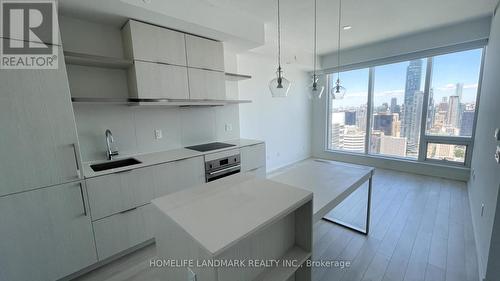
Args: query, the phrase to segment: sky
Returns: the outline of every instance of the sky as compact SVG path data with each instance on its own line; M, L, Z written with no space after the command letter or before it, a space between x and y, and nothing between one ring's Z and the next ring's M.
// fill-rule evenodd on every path
M457 83L463 83L464 87L463 91L462 102L467 103L475 103L481 62L482 48L468 51L443 55L434 57L433 68L432 82L431 86L434 90L434 99L437 103L441 101L442 97L447 97L455 94ZM375 71L374 94L374 105L379 107L383 103L390 103L392 97L396 97L400 106L404 101L404 93L406 78L406 69L410 62L399 63L386 65L376 67ZM342 84L347 90L344 100L333 100L334 107L349 107L358 106L367 102L368 82L368 69L361 69L341 73L340 77ZM426 65L426 59L424 59L423 65L421 90L424 89ZM332 79L334 83L336 79Z

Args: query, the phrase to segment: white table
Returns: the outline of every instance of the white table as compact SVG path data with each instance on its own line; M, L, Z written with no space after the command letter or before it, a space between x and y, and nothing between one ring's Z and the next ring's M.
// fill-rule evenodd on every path
M271 174L269 179L307 190L313 192L313 221L315 222L324 219L366 235L369 233L372 185L372 178L375 169L372 167L356 165L332 161L316 159L308 159L296 164L281 169ZM368 180L368 194L366 220L366 225L364 229L355 226L330 217L325 217L327 214Z

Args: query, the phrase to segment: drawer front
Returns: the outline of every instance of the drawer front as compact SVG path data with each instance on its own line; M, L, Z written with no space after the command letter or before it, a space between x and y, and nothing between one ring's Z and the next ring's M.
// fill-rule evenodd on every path
M86 181L92 218L92 221L139 206L149 203L154 197L154 169L148 167L146 168L138 169L120 173L103 176L89 179Z
M130 84L132 95L139 98L150 98L189 99L188 76L186 67L138 61L134 61L134 67L130 69L129 80L136 82Z
M258 144L250 146L241 147L241 156L242 170L244 172L260 168L266 166L266 155L265 144Z
M266 169L265 167L262 167L258 168L252 169L246 172L244 173L246 174L255 177L264 179L265 177L266 179Z
M238 148L235 149L227 150L219 152L207 154L203 157L205 157L205 162L214 160L222 158L231 156L236 155L241 153L241 150Z
M93 224L98 255L100 261L153 238L154 236L152 231L151 204L147 204L136 209L121 213L93 222Z
M179 32L131 20L127 24L123 30L124 46L127 57L135 59L153 62L159 62L186 66L186 54L184 34Z
M185 159L156 166L155 187L155 198L159 197L191 187L200 185L205 182L204 171L204 162L203 157L195 157L193 158Z

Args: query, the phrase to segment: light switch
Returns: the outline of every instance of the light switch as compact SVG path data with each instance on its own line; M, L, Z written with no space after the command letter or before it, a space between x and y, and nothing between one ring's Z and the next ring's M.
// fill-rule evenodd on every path
M158 140L162 138L163 137L162 134L162 130L157 129L155 130L154 131L154 136L156 140Z
M225 131L228 132L232 131L233 129L232 124L225 124Z

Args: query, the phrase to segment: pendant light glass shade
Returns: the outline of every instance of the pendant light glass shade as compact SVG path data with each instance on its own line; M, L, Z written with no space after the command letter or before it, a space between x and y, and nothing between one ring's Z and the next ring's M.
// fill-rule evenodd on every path
M276 72L277 76L277 77L270 81L269 86L270 92L271 90L272 97L287 97L290 89L291 84L290 81L283 77L283 72L280 66Z
M332 99L340 100L343 99L346 93L346 88L340 85L340 79L337 79L336 84L331 90L331 95Z
M312 82L309 86L309 98L312 99L321 99L323 95L325 87L319 83L319 79L314 73L312 77Z
M290 81L286 79L283 75L283 71L281 67L281 47L280 24L280 0L277 0L277 16L278 50L278 67L276 73L276 78L275 78L269 82L269 88L271 92L272 97L287 97L290 89L291 83Z

